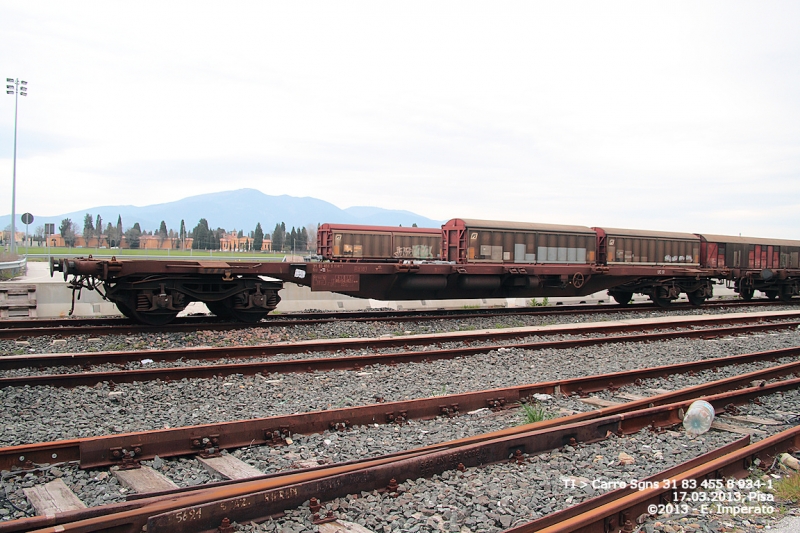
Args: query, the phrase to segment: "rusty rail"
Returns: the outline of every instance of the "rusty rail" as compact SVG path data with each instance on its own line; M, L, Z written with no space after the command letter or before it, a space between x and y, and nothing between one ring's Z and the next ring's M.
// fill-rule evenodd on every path
M104 381L119 383L154 380L178 380L188 378L207 378L234 374L251 375L262 373L283 373L357 369L376 364L395 364L430 361L481 354L500 349L560 349L581 347L607 343L650 342L675 338L709 338L739 334L800 327L800 322L779 322L709 329L673 331L625 336L613 336L499 345L486 345L449 349L367 355L216 365L201 365L167 368L35 375L0 378L0 388L26 386L91 386ZM374 339L315 341L247 347L206 348L136 352L77 353L69 354L47 354L35 356L8 356L0 358L0 371L18 368L53 366L85 366L111 362L120 363L160 355L168 360L187 358L211 359L273 356L280 353L299 353L315 350L323 351L383 346L398 343L419 344L419 337L431 338L431 336L414 336L395 339ZM613 331L631 326L609 325L604 327L580 328L579 332ZM462 336L443 334L447 336L433 336L440 344ZM494 331L486 336L524 335L519 332ZM654 324L653 328L665 328L664 324ZM528 334L542 335L538 330ZM550 330L546 330L546 334L557 334ZM568 330L559 328L558 332L563 333Z
M521 316L546 315L607 314L644 312L663 309L651 303L638 303L625 306L611 304L559 306L552 306L536 308L497 308L479 311L458 309L451 310L335 312L303 313L270 316L260 322L253 324L225 321L215 317L183 317L165 326L155 326L139 324L127 318L89 317L62 319L48 318L0 320L0 338L9 340L47 336L63 337L88 334L96 335L129 334L176 332L193 332L199 329L214 331L227 331L257 328L284 327L345 321L361 322L368 321L383 321L398 322L440 320L454 320L466 318L488 318L507 315ZM705 303L703 308L769 307L788 303L765 300L761 301L722 301ZM695 308L687 304L673 306L674 310Z
M166 498L153 498L109 506L84 512L71 512L56 516L31 518L0 525L0 533L36 529L38 533L109 531L126 532L140 531L144 526L149 533L213 532L228 522L261 521L284 509L301 505L312 497L324 501L356 492L387 488L393 480L397 482L514 458L517 451L530 455L557 448L569 443L601 440L610 432L632 433L646 427L663 427L677 424L690 400L576 422L569 417L557 425L539 423L482 436L413 451L393 457L361 461L346 465L337 465L262 479L247 481ZM800 387L800 378L787 381L703 398L719 408L730 403L742 403L753 397ZM695 476L718 472L724 465L721 458L688 471ZM785 436L764 440L758 450L773 452L785 443ZM725 455L744 460L753 455L753 449L743 448ZM800 430L795 428L791 434L794 439Z
M682 486L684 480L696 480L699 487L701 479L711 476L715 479L746 476L756 457L769 464L769 460L782 451L800 447L800 427L795 427L741 448L737 445L732 451L727 446L724 455L714 458L691 461L647 479L652 482L642 490L624 489L613 491L521 526L509 529L503 533L570 533L578 531L585 533L614 533L633 529L635 517L648 513L648 507L671 501L672 491L667 486Z
M189 455L199 452L195 441L217 439L216 447L232 448L273 443L293 433L315 433L334 428L344 428L354 425L401 422L405 420L449 416L484 407L515 404L535 393L583 394L634 383L638 380L672 374L695 372L718 367L800 355L799 347L645 369L469 393L298 414L222 423L61 441L0 448L0 469L31 468L36 464L66 461L79 461L81 468L97 468L121 463L122 457L114 457L114 450L141 450L134 455L136 460ZM565 420L583 420L593 416L601 416L694 398L710 386L719 391L748 385L751 381L769 379L800 370L800 361L765 369L687 389L663 394L642 400L546 422L554 425Z

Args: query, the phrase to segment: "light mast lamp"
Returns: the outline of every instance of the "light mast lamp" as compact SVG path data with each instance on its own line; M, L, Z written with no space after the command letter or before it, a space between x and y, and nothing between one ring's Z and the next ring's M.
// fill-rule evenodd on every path
M12 197L11 220L11 234L10 253L14 254L16 250L15 235L15 199L16 177L17 127L18 101L18 96L27 96L27 82L17 79L7 78L7 94L11 94L15 95L15 109L14 132L13 174L12 183Z

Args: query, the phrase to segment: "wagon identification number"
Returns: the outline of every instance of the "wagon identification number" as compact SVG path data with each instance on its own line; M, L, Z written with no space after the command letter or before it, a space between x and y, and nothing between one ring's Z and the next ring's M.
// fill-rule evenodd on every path
M200 519L202 516L202 508L192 508L178 512L174 515L178 523L192 521Z
M317 274L312 279L312 291L326 291L347 290L356 291L360 289L360 276L356 274Z

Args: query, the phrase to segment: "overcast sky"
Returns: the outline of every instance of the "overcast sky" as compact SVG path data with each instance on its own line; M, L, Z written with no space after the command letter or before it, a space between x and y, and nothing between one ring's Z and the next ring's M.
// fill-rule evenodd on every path
M29 95L19 101L16 212L52 215L104 205L150 205L204 193L250 187L271 195L313 196L343 208L360 205L409 210L434 219L473 218L748 235L800 239L800 2L783 2L198 2L33 2L0 0L0 75L28 81ZM11 213L14 96L0 98L0 213Z

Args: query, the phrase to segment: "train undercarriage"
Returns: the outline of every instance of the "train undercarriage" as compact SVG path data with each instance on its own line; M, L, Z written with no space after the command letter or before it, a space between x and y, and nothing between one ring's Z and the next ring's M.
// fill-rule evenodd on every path
M65 281L71 276L70 286L76 291L85 288L97 290L107 299L115 303L123 314L139 322L154 325L168 324L191 302L203 302L212 313L227 319L253 323L259 321L277 306L284 281L307 286L313 291L325 291L386 301L494 298L519 298L584 296L605 290L620 304L628 304L635 293L647 295L659 306L665 307L685 293L690 303L699 306L713 296L713 285L726 283L748 301L757 289L773 299L791 300L800 293L800 274L797 270L765 271L717 271L698 268L652 266L610 267L591 265L464 265L440 262L398 264L382 263L289 263L202 261L141 261L97 260L89 258L55 260L51 270L63 272Z
M796 277L788 277L776 276L772 273L768 274L765 271L756 276L752 275L738 277L733 280L726 280L726 283L738 293L742 299L748 301L753 298L755 291L759 291L765 294L768 299L772 300L779 299L783 301L789 302L796 296L800 295L800 278Z
M667 307L683 293L687 295L687 298L692 305L701 306L705 301L713 296L713 283L711 279L705 278L700 279L675 277L677 278L644 278L609 289L608 293L618 304L627 305L635 293L644 294L660 307Z
M153 325L164 325L170 322L193 301L203 302L212 313L221 318L249 323L255 323L266 317L269 312L275 309L280 300L279 290L283 288L282 282L264 280L258 277L233 277L226 279L212 275L169 277L154 275L120 281L107 281L98 286L84 277L76 276L70 283L73 289L89 288L98 290L107 299L115 304L122 314L138 322Z
M618 304L627 305L636 293L646 295L655 303L661 307L667 307L683 293L692 305L701 306L705 301L713 296L713 287L714 283L723 284L737 292L742 299L748 301L754 297L755 291L761 291L770 300L778 299L788 302L800 294L800 278L784 273L780 276L765 272L737 273L738 277L697 278L693 277L658 278L640 278L635 281L616 286L607 292Z

